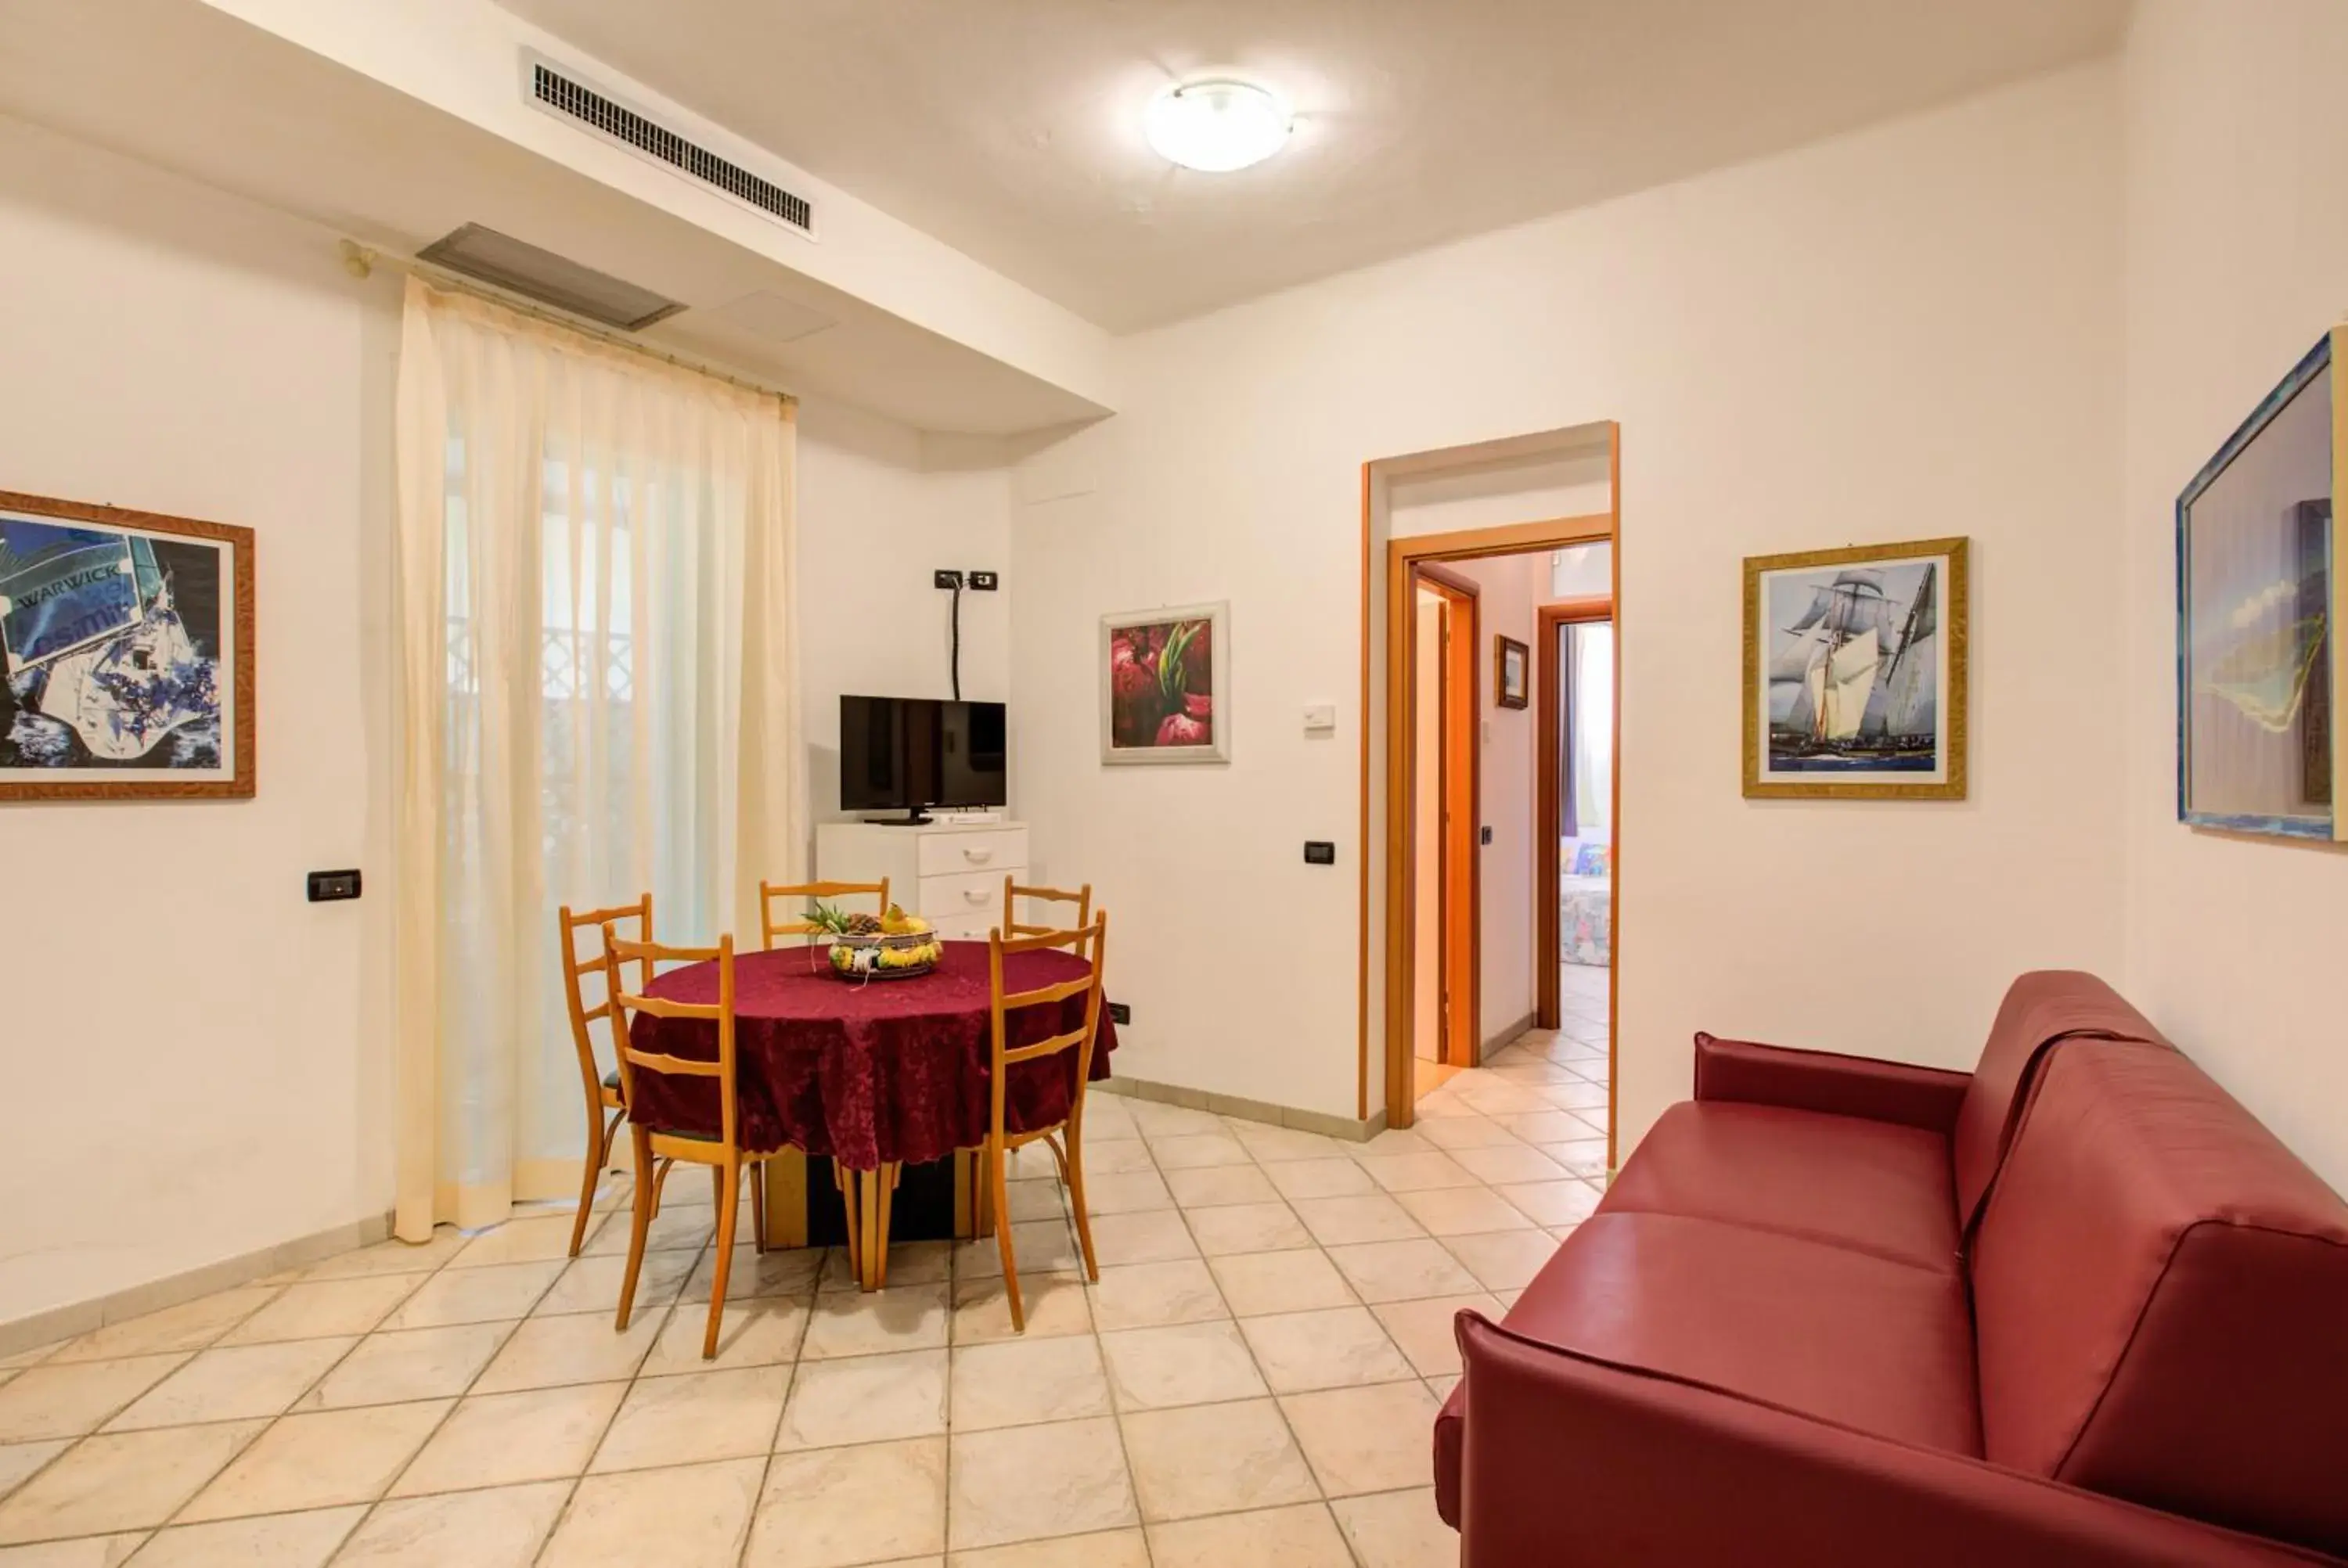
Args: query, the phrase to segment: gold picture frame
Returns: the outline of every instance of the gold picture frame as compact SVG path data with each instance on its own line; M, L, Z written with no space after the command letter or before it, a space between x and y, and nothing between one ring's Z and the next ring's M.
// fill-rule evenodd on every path
M251 528L0 490L0 802L252 798L256 794L257 743L254 532Z
M1967 794L1969 540L1949 538L1747 558L1744 560L1743 793L1746 798L1956 800Z
M1495 705L1499 708L1520 710L1529 708L1530 703L1530 648L1527 643L1502 634L1495 634L1493 687Z

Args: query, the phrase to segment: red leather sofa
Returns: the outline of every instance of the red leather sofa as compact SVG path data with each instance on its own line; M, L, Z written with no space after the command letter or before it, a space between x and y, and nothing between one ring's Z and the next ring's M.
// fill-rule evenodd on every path
M1463 1568L1899 1564L1903 1568L2326 1563L2348 1553L2348 1206L2124 1000L2091 975L2044 971L2014 982L1972 1074L1697 1036L1694 1101L1673 1106L1642 1142L1603 1198L1497 1326L1467 1311L1456 1321L1465 1375L1435 1425L1437 1509L1461 1533Z

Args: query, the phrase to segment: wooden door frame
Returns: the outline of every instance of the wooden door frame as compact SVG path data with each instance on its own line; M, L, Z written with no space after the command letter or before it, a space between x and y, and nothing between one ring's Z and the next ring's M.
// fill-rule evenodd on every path
M1386 551L1385 823L1385 1118L1389 1127L1407 1127L1414 1120L1410 1005L1415 983L1413 798L1411 781L1415 733L1407 708L1416 653L1416 589L1426 565L1542 551L1612 539L1613 603L1620 606L1620 548L1616 523L1619 502L1606 513L1391 539ZM1614 1159L1613 1030L1610 1023L1609 1163ZM1366 828L1370 780L1365 769L1362 799ZM1369 909L1364 903L1365 987ZM1366 1009L1363 1048L1367 1050ZM1365 528L1368 527L1366 482ZM1367 1094L1366 1070L1361 1091Z
M1611 594L1579 598L1540 605L1538 610L1539 638L1535 691L1538 708L1536 835L1537 1027L1554 1030L1561 1025L1561 942L1559 901L1560 845L1557 830L1561 791L1560 759L1563 733L1560 724L1560 703L1565 694L1559 682L1558 657L1560 630L1567 625L1612 621L1613 601ZM1617 701L1610 716L1610 729L1619 742L1619 661L1615 681ZM1610 798L1619 798L1619 769L1610 768ZM1612 965L1610 960L1610 1013Z
M1478 654L1481 644L1480 588L1473 579L1430 560L1415 568L1412 600L1422 587L1445 600L1452 642L1442 651L1441 692L1443 706L1437 784L1442 807L1437 842L1437 885L1441 891L1444 985L1438 1061L1447 1066L1472 1067L1481 1061L1481 748L1478 743L1482 699ZM1415 642L1406 711L1415 740L1419 714ZM1411 753L1414 796L1417 786L1415 744ZM1416 640L1417 621L1413 616L1410 633Z

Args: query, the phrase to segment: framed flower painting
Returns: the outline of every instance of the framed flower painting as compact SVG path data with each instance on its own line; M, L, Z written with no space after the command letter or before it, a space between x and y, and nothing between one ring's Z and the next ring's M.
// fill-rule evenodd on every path
M1101 759L1110 764L1205 764L1229 762L1229 606L1221 602L1103 616L1100 638Z

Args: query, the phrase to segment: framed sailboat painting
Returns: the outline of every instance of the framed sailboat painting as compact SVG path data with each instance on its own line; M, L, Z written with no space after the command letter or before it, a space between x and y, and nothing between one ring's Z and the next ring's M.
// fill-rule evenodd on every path
M0 491L0 801L251 797L255 794L254 536L250 528Z
M2348 334L2343 327L2326 334L2265 398L2188 485L2177 502L2178 723L2178 819L2193 826L2291 838L2336 840L2348 835L2348 817L2335 809L2335 779L2348 765L2348 735L2334 719L2344 679L2332 621L2343 604L2343 583L2334 563L2333 497L2336 470L2348 457L2348 409L2335 397L2333 361Z
M1968 540L1958 538L1750 558L1744 562L1744 794L1750 798L1963 799L1966 790Z

